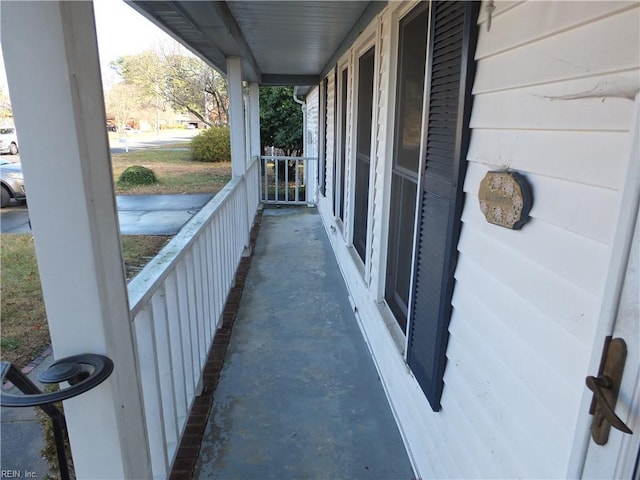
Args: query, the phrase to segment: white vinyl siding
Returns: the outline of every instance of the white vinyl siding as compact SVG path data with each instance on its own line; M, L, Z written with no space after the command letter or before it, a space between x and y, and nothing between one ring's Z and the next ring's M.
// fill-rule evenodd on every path
M607 2L528 2L494 13L490 32L482 23L478 43L469 164L464 186L466 195L455 287L443 402L466 417L454 430L443 418L437 420L448 443L479 437L476 448L463 451L470 459L459 465L462 476L511 476L562 477L567 475L577 418L581 414L580 403L595 333L628 157L633 100L639 85L640 46L638 5ZM477 195L479 183L487 171L506 168L523 172L532 184L534 195L533 219L520 231L512 231L487 223L479 210Z
M374 108L374 131L375 153L372 167L374 174L372 187L373 195L371 258L369 269L369 276L371 288L376 299L382 299L384 287L380 282L384 283L386 256L383 251L386 247L387 229L384 224L388 215L384 213L385 189L389 188L390 183L384 180L389 171L387 158L390 158L387 140L387 135L392 135L388 119L392 117L389 110L389 103L394 100L389 88L391 77L392 48L391 35L391 19L386 10L381 15L377 28L378 60L378 91L377 95L378 103Z
M325 131L325 153L326 157L325 166L325 172L326 176L325 185L325 199L332 203L333 195L333 176L335 157L335 121L336 117L335 106L335 71L331 70L327 76L327 109ZM332 210L331 204L328 210ZM324 202L321 198L319 202Z

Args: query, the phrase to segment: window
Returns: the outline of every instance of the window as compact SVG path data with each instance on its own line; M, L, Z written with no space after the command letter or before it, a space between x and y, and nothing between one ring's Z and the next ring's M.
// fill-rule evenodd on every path
M408 311L415 218L415 209L418 178L419 158L422 134L422 113L424 94L428 20L428 4L419 5L400 21L399 30L397 85L394 143L394 152L392 170L391 197L385 290L385 299L402 330L406 331Z
M354 232L353 245L364 264L366 260L366 251L368 224L369 179L370 173L371 147L372 121L374 90L374 47L361 56L358 63L357 118L355 171L354 221Z

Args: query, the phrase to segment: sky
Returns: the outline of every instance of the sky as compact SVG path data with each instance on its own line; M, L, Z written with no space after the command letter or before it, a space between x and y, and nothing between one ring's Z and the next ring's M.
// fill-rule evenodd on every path
M110 62L123 55L138 53L168 40L170 37L131 7L127 5L121 0L94 0L94 11L96 22L98 45L103 81L105 89L119 79L109 66ZM0 86L6 88L7 83L4 63L0 49Z
M169 39L170 37L135 10L120 0L94 0L94 12L96 20L97 39L104 86L106 89L113 82L118 81L117 76L109 67L110 62L124 55L137 53L153 47Z

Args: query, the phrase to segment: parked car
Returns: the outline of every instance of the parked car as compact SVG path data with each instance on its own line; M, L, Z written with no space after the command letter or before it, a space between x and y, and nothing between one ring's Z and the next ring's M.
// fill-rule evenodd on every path
M23 175L20 163L14 163L4 159L0 159L1 200L0 204L0 208L5 208L11 203L11 199L13 199L20 202L26 200L26 193L25 191Z
M16 155L19 152L17 135L14 127L6 127L4 128L0 128L0 153L8 153L12 155Z

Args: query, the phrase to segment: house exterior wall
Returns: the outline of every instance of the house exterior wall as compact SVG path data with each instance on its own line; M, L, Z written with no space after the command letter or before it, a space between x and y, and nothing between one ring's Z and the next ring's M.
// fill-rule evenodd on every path
M584 379L602 342L596 335L621 203L624 178L629 166L633 115L639 104L634 100L640 88L640 11L638 2L496 2L489 30L486 8L480 12L467 173L464 184L465 198L447 356L441 412L433 412L405 362L405 341L383 300L388 228L398 20L415 4L390 3L369 27L375 30L377 87L372 148L372 194L369 259L363 271L354 260L352 249L336 227L332 205L335 122L333 74L328 75L328 109L326 131L326 196L320 198L319 207L351 295L351 301L379 371L418 476L425 477L575 477L579 470L576 448L580 432ZM523 173L532 185L535 199L530 222L519 232L486 223L476 198L480 182L487 171L507 168ZM354 81L350 79L349 112L353 112ZM345 60L354 64L357 41ZM351 216L348 203L345 220L348 227ZM351 165L353 154L348 148L347 166Z

